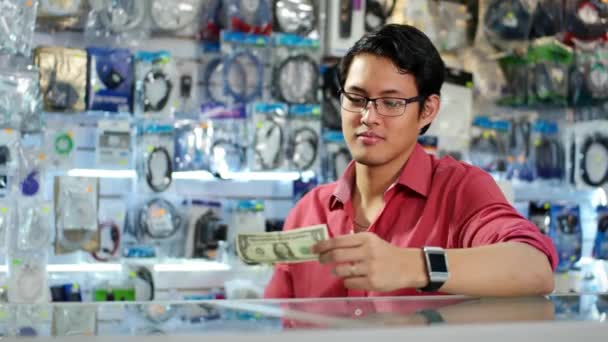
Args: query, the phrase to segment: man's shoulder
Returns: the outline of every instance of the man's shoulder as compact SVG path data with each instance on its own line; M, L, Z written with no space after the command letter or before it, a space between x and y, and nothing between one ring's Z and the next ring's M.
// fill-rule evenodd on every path
M451 187L457 187L465 185L478 184L476 185L495 184L493 178L485 171L480 168L465 162L459 161L449 156L447 156L436 160L433 175L433 182L443 183Z

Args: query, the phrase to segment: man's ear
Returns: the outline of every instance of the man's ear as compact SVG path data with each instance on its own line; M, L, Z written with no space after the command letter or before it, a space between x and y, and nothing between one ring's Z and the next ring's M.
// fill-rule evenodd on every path
M422 105L422 109L419 116L419 130L426 126L432 123L438 113L440 109L440 98L437 94L433 94L428 97Z

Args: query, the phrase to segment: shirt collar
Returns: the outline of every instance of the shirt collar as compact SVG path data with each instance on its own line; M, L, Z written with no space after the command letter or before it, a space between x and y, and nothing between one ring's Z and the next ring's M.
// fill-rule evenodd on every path
M402 170L400 175L396 183L404 186L414 191L422 196L427 197L429 193L432 174L432 157L426 153L420 145L416 144L411 154ZM351 199L352 189L354 185L355 171L355 162L351 161L345 170L342 176L338 179L336 187L330 200L330 209L334 209L339 204L343 204Z

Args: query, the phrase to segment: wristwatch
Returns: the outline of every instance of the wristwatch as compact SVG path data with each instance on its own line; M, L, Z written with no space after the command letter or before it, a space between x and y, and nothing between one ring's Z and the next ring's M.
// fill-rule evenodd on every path
M449 277L447 257L443 248L437 247L423 247L423 252L425 260L426 269L429 281L425 287L418 289L422 292L434 292L440 289Z

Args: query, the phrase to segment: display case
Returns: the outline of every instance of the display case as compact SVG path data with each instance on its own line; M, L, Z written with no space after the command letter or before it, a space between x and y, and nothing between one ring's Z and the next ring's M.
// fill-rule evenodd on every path
M39 340L72 336L80 338L88 336L98 341L135 340L139 338L179 341L202 340L275 340L288 338L298 340L337 338L387 340L396 338L428 338L432 340L450 338L480 340L489 338L500 340L519 338L526 340L569 340L578 336L591 340L604 340L608 329L608 294L590 294L586 295L557 295L545 297L511 298L474 298L457 296L362 298L340 299L245 300L241 301L221 300L142 303L144 302L89 304L8 305L0 307L0 330L4 337L34 337Z

